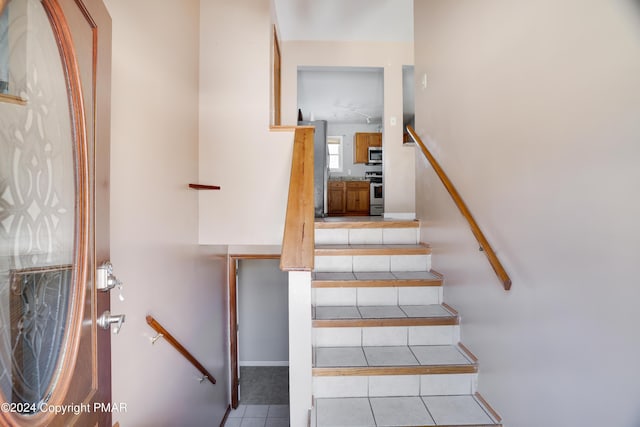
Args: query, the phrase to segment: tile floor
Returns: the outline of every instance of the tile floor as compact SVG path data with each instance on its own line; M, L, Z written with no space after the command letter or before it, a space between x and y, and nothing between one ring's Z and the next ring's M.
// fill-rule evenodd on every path
M427 396L364 398L316 399L316 415L317 427L340 426L378 426L453 425L488 425L495 424L473 396L466 395L462 396Z
M454 316L442 306L438 304L430 305L412 305L390 306L316 306L313 310L314 318L318 320L341 319L367 319L390 318L411 318L434 317L449 317Z
M239 405L237 409L231 411L229 416L224 427L289 427L289 405Z

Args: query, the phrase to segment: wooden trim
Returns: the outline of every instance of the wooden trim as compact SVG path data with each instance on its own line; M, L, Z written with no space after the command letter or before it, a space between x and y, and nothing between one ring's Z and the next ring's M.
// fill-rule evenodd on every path
M491 246L476 222L473 216L458 192L444 171L440 166L435 158L429 151L415 131L411 126L407 126L407 130L413 139L418 145L454 201L461 213L468 223L481 248L487 257L491 265L502 284L505 290L510 290L512 283L510 278Z
M282 75L281 54L280 45L275 24L273 27L273 89L274 125L281 125L281 106L282 104L281 99Z
M459 348L465 353L465 354L473 363L477 363L478 362L478 358L462 343L458 343Z
M278 259L281 257L280 254L230 254L229 256L232 260L237 259L237 260L256 259Z
M441 305L448 311L453 315L455 316L459 316L459 314L457 310L456 310L452 307L446 303L443 302Z
M147 315L146 318L147 323L157 332L163 335L163 338L169 342L173 347L206 377L212 384L216 384L216 380L200 362L185 348L177 341L175 337L171 334L155 319L151 315Z
M189 188L197 190L220 190L220 187L218 186L209 185L197 184L190 183L188 186Z
M442 279L408 279L404 280L396 279L389 279L387 280L312 280L312 288L350 288L355 287L364 288L387 287L431 287L442 286Z
M312 129L316 130L314 126L304 125L271 125L270 127L269 125L269 130L273 132L293 132L298 129Z
M295 133L288 199L282 248L280 268L284 271L312 271L314 266L314 131L314 127L304 129L296 129Z
M466 374L478 372L478 366L474 364L469 364L465 365L425 365L409 366L359 367L333 367L313 368L312 371L313 376L377 376L400 375L429 375L452 374Z
M427 255L431 253L431 248L423 244L413 245L408 244L406 245L320 245L316 246L315 253L316 256L354 256L365 255L369 256L374 255Z
M456 316L439 316L441 317L419 318L386 318L364 319L331 319L321 320L315 319L311 322L313 327L378 327L409 326L436 326L459 325L459 318Z
M27 100L18 96L7 94L0 94L0 102L7 103L9 103L23 106L27 105Z
M500 416L491 406L478 391L474 395L475 397L484 407L497 422L500 423L502 422L502 418Z
M224 427L226 422L229 417L231 410L231 405L228 405L222 420L221 419L220 427Z
M318 219L315 223L315 229L350 229L373 228L373 229L380 228L419 228L419 221L415 220L406 221L398 220L382 220L378 221L356 220L344 222L334 221L326 221L322 219Z

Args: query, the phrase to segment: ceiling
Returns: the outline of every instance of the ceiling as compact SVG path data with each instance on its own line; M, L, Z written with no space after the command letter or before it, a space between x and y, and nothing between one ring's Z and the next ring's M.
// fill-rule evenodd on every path
M413 0L273 0L279 27L279 38L284 41L363 41L386 42L413 42ZM336 68L308 67L299 69L298 82L298 107L302 110L304 119L326 120L339 123L381 124L383 115L383 68Z

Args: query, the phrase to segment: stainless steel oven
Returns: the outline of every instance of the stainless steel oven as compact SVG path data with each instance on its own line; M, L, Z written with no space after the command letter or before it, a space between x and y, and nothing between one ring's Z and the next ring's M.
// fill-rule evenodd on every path
M366 172L366 176L370 181L370 216L379 216L383 214L384 206L384 196L383 185L382 172Z

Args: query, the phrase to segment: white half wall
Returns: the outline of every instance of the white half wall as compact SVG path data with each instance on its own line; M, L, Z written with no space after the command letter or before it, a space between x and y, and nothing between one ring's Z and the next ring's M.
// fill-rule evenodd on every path
M416 91L416 129L452 180L512 277L512 291L504 292L472 235L430 167L417 155L417 204L423 239L433 246L433 267L445 275L444 300L462 313L462 341L480 358L479 390L503 417L505 425L523 427L607 426L634 427L640 425L638 382L640 367L637 362L640 351L638 266L640 262L640 200L637 196L640 179L640 9L637 1L566 0L515 1L505 0L415 1L415 72L417 81L427 72L428 88Z
M385 214L397 212L415 212L415 199L414 150L409 147L403 147L402 140L403 136L402 121L403 112L402 91L402 65L413 65L413 43L373 42L353 42L283 41L282 46L282 119L284 124L295 124L297 119L297 71L299 66L364 67L379 67L384 69L384 95L383 140L384 154ZM395 118L397 123L394 127L390 125L391 118Z
M111 170L111 258L117 275L124 283L124 302L117 298L117 291L112 291L111 312L127 316L119 335L112 335L112 401L127 403L127 412L115 413L113 421L125 426L219 425L229 404L229 385L226 276L227 272L226 247L198 247L198 194L186 186L198 179L198 88L199 2L195 0L173 2L106 0L106 5L113 19L112 121ZM163 339L152 345L149 339L156 334L145 322L146 314L151 314L173 334L216 378L217 385L198 382L199 372Z

